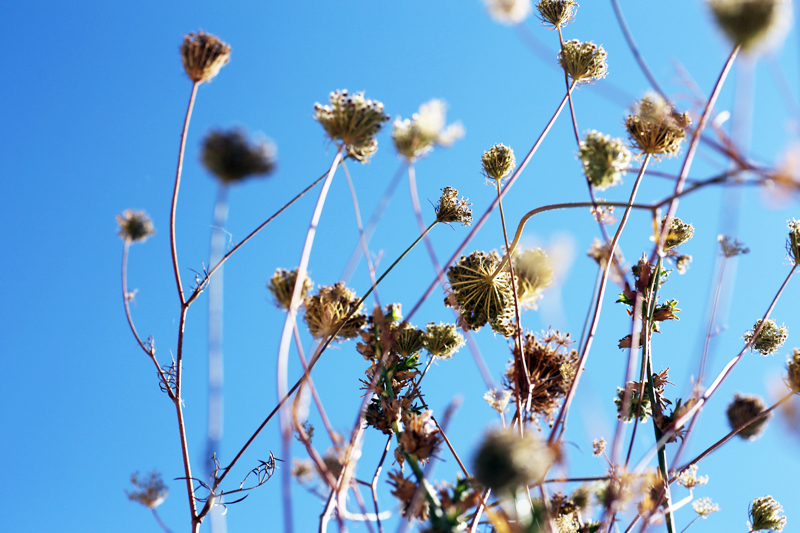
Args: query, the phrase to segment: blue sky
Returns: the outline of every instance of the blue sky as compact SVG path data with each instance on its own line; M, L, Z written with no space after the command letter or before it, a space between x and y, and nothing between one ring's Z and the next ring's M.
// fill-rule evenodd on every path
M162 470L172 493L159 511L174 532L187 530L186 496L176 478L182 475L174 410L157 386L151 363L138 351L125 322L118 283L122 247L113 216L127 208L145 209L152 217L158 234L131 250L129 285L139 290L133 311L140 332L154 335L162 362L175 350L178 309L169 257L169 207L181 125L191 86L181 67L178 48L185 33L203 29L232 44L232 59L215 80L200 87L188 139L177 231L184 284L206 263L215 183L199 162L199 143L209 128L239 125L272 138L278 147L278 171L268 179L251 181L231 191L228 231L235 243L325 170L336 152L312 117L313 105L342 87L382 100L389 115L408 117L425 101L440 97L449 103L448 119L462 121L467 135L449 149L438 148L415 166L426 221L443 186L456 187L481 215L493 198L479 171L482 152L500 141L526 154L564 95L563 74L534 55L513 29L491 21L480 1L375 3L355 0L347 2L74 2L16 2L5 6L1 33L4 113L0 158L4 162L2 240L8 258L0 272L1 318L5 335L3 386L6 480L0 491L6 510L0 518L3 531L158 531L147 510L127 501L124 494L132 471ZM723 332L713 341L712 375L742 348L741 335L761 316L789 269L784 253L787 219L800 216L797 196L777 199L754 187L741 187L738 224L720 189L706 189L682 200L678 214L698 229L685 249L695 260L687 276L674 276L664 288L683 308L680 322L666 324L657 339L656 367L670 366L675 396L685 396L697 367L720 231L736 231L752 252L738 261ZM225 268L226 426L222 455L229 458L276 401L274 369L282 318L263 286L277 267L295 268L316 194L297 203L231 260ZM791 530L800 513L794 480L800 475L799 436L776 417L760 441L734 441L700 465L712 481L694 493L718 501L723 511L693 525L690 531L743 530L748 502L769 493L784 505ZM691 108L687 77L707 96L730 50L701 2L649 3L626 1L621 3L643 55L680 109ZM750 123L751 157L772 166L797 139L798 34L793 26L782 49L745 70L738 62L723 90L716 110L734 110L736 96L747 95L734 119ZM621 384L624 355L615 346L630 324L609 290L597 338L570 419L570 473L601 476L605 466L589 453L592 438L614 436L614 389ZM564 37L601 42L609 56L609 78L574 93L580 130L597 129L621 138L627 103L650 89L623 40L609 2L585 2ZM525 230L526 243L570 246L575 260L558 272L559 290L548 291L540 311L525 314L524 325L534 331L552 326L578 337L595 277L594 263L584 255L598 231L587 211L562 211L535 218ZM587 200L568 115L563 113L504 204L511 227L527 210L554 202ZM736 390L769 397L800 327L798 280L793 280L772 315L790 329L789 342L770 359L749 353L709 404L686 453L692 457L728 431L723 410ZM435 364L426 380L426 398L438 413L458 394L464 400L447 433L463 457L470 458L485 428L498 420L481 398L486 389L466 348L455 359ZM322 285L337 282L358 236L346 179L336 173L310 263L311 278ZM335 427L349 431L357 413L364 363L351 344L342 344L319 363L317 383ZM205 299L189 313L184 380L188 435L193 462L200 463L205 431ZM385 267L417 237L417 229L404 178L370 245ZM379 136L380 150L368 166L349 164L364 218L368 217L399 165L387 128ZM273 531L282 524L279 476L227 513L229 531ZM381 300L412 308L435 274L423 246L408 256L379 289ZM505 340L484 329L475 336L496 381L500 379L510 354ZM650 249L648 217L634 213L621 245L629 262ZM296 531L315 529L322 503L299 487L294 488ZM413 319L416 325L453 319L438 288ZM468 230L441 226L431 236L441 261L450 256ZM279 446L275 424L246 456L241 475ZM501 248L499 218L495 214L467 250ZM690 175L702 179L726 167L724 159L702 148ZM369 477L384 439L369 432L359 473ZM668 195L672 184L648 175L638 197L645 202ZM524 25L554 51L557 36L529 18ZM435 478L453 481L457 467L443 451ZM361 295L370 286L363 262L350 284ZM608 199L625 200L634 177L628 174L625 185L600 194ZM680 157L654 166L658 171L678 173ZM395 502L382 482L381 507L396 512ZM785 75L792 96L788 104L775 72ZM688 507L677 514L682 528L694 516ZM650 444L650 425L634 457ZM299 376L299 364L293 354L290 375Z

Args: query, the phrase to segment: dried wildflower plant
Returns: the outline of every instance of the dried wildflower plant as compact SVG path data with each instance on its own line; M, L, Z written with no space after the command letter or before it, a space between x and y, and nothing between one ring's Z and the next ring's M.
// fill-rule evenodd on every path
M465 343L464 337L457 331L455 325L451 324L439 324L429 323L426 327L426 334L424 338L424 348L433 356L442 359L450 359Z
M718 241L720 244L722 254L727 258L749 253L750 249L742 244L739 240L729 236L720 234L718 237Z
M747 344L752 342L751 349L759 352L764 356L774 355L783 345L788 337L788 330L784 325L778 326L776 321L772 319L768 319L762 323L762 319L758 319L751 330L747 331L744 335L743 338ZM754 334L758 329L758 335Z
M366 323L366 316L361 312L364 304L359 304L354 292L342 282L329 286L320 286L317 294L306 297L304 301L305 313L304 318L313 337L319 339L323 339L334 334L338 340L355 338Z
M442 194L438 203L435 208L437 222L446 223L459 223L466 227L472 224L472 212L470 208L471 204L464 198L459 199L457 190L451 187L446 187L442 190Z
M116 216L116 221L119 226L118 235L123 241L130 242L144 242L148 237L152 236L155 232L152 222L148 215L143 211L136 211L129 209Z
M615 139L591 129L580 143L578 156L582 163L585 174L590 184L596 189L601 191L621 183L631 160L631 154L621 139Z
M691 123L688 112L678 113L672 104L657 95L649 95L636 103L632 114L627 117L625 124L631 143L643 154L647 154L657 157L664 156L671 157L677 155Z
M481 159L482 167L482 171L487 180L496 182L500 182L511 174L515 167L516 161L513 149L502 144L496 144L484 153Z
M772 531L783 531L787 521L786 517L782 515L783 507L770 495L756 498L750 503L748 527L750 528L750 533L767 530Z
M492 430L485 435L476 453L473 463L474 478L484 486L502 494L511 494L522 486L542 478L556 458L555 452L528 432L521 437L516 433L509 430Z
M136 490L126 491L128 499L139 503L150 509L155 509L162 504L169 494L169 490L164 483L161 475L158 471L154 471L143 477L137 472L131 475L130 481L136 488Z
M339 141L347 145L351 149L348 153L361 162L365 162L377 151L377 142L375 136L390 118L384 111L383 103L365 98L363 92L352 94L345 90L338 90L331 93L329 98L330 104L326 105L316 103L314 107L314 119L322 125L328 136L333 141Z
M679 217L672 217L670 221L670 226L664 242L663 249L666 251L673 249L683 244L692 238L694 234L694 228L692 224L684 223ZM659 234L661 229L666 221L666 217L664 217L659 228Z
M278 307L289 310L294 289L297 279L297 269L289 271L289 270L278 268L273 275L267 284L267 288L273 296ZM305 276L303 280L299 301L302 303L313 288L313 283L311 279Z
M608 72L607 55L603 47L590 41L584 42L577 40L563 41L563 46L557 57L559 63L573 81L577 84L583 84L605 78Z
M710 498L706 497L702 497L692 502L692 507L695 512L704 519L708 518L709 515L714 513L720 511L719 505L712 502Z
M800 348L795 348L792 355L788 358L786 366L787 370L787 374L786 381L791 390L796 393L800 393Z
M539 0L535 6L539 17L543 25L555 28L561 27L573 21L576 11L579 6L574 0Z
M791 219L787 224L790 231L787 240L786 249L787 247L787 254L794 265L800 264L800 220Z
M436 145L449 146L464 135L464 129L462 124L458 122L446 126L446 103L442 100L434 99L421 105L417 113L413 114L410 119L402 119L398 117L393 124L392 139L398 153L409 161L413 161L428 154Z
M530 14L532 10L531 0L483 0L492 19L502 24L513 25L520 23L526 19Z
M234 128L230 130L213 130L204 138L201 154L202 163L224 184L231 184L240 182L250 176L271 174L274 170L276 165L276 149L273 143L265 139L250 141L245 131L239 128Z
M183 66L188 77L195 83L207 82L216 76L221 68L230 61L231 47L213 35L200 31L196 33L190 33L186 35L180 49Z

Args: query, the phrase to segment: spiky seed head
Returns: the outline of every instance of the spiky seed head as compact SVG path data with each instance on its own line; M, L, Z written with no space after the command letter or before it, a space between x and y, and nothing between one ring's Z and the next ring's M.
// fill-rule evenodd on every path
M426 325L426 334L424 338L424 345L426 350L433 356L442 359L450 359L465 343L464 337L457 331L455 325L441 323L438 325L432 322Z
M796 393L800 393L800 348L795 348L792 355L787 359L787 382L790 388Z
M766 530L782 532L787 520L785 516L782 516L783 510L782 506L771 496L767 496L755 498L751 504L749 510L749 517L748 526L751 532Z
M346 287L345 282L339 282L334 285L328 286L320 286L318 294L305 297L304 304L306 311L304 317L312 337L319 339L323 339L335 333L344 321L344 325L336 335L337 340L347 339L355 337L368 321L362 311L363 303L356 308L358 301L354 291Z
M751 330L747 331L742 338L748 343L752 342L751 349L760 352L763 356L774 355L783 345L788 337L788 330L784 325L778 326L775 320L769 318L765 321L758 334L754 336L754 333L762 323L762 319L758 319Z
M136 488L136 490L126 492L128 499L139 503L150 509L155 509L162 504L169 494L169 490L163 481L161 473L156 470L145 476L140 476L138 472L132 473L130 481Z
M780 24L781 8L782 0L710 0L709 5L718 25L722 31L734 44L739 45L746 50L751 49L771 34Z
M231 47L213 35L200 31L196 33L190 33L186 35L180 49L183 65L188 77L195 83L208 82L217 75L219 71L230 59Z
M727 408L726 413L731 429L734 429L751 420L767 408L767 406L763 399L756 395L748 395L736 393L733 399ZM772 414L772 413L751 424L739 432L738 436L745 440L751 441L757 439L763 432L766 428L768 421Z
M376 152L377 146L375 136L390 117L384 113L382 102L365 99L363 92L351 94L346 90L338 90L329 94L330 105L324 105L316 103L314 109L314 117L323 127L331 140L343 142L350 148L348 153L360 161L364 162Z
M791 261L793 261L795 265L800 264L800 220L793 219L787 224L790 231L788 236L786 248Z
M517 295L520 305L527 309L536 309L545 289L553 284L554 278L554 270L545 251L539 248L535 248L522 251L514 255L514 272L517 283Z
M685 138L691 122L688 112L682 114L675 111L674 106L658 95L650 95L637 102L634 108L634 113L628 116L625 123L631 143L644 154L650 154L656 157L663 156L671 157L679 153L681 143Z
M442 194L438 203L435 208L436 216L436 220L441 223L460 223L466 226L472 225L472 213L470 207L472 204L468 203L467 199L463 197L459 200L457 189L450 187L446 187L442 190Z
M587 83L606 77L608 68L607 61L607 54L602 46L589 41L583 42L576 40L569 40L563 42L563 47L557 57L559 63L575 83L582 84Z
M276 163L276 149L273 143L265 139L250 141L245 131L239 128L234 128L230 130L213 130L204 138L202 146L201 159L206 168L211 172L224 184L231 184L239 182L250 176L259 175L266 175L274 171Z
M694 228L692 224L684 223L679 217L672 217L670 224L669 232L667 234L663 247L665 251L675 248L691 239L694 234ZM666 216L662 218L660 227L663 228L663 226L666 221Z
M524 485L541 479L555 459L554 451L533 436L531 432L526 432L523 437L510 430L498 429L486 433L474 459L474 470L476 479L484 486L502 494L511 494Z
M488 9L490 16L496 21L502 24L509 25L514 25L522 22L527 18L532 10L531 0L483 0Z
M626 172L631 160L631 153L621 139L613 139L608 135L592 130L586 134L579 147L579 157L583 165L584 172L590 184L596 189L601 191L622 183L622 177Z
M116 216L116 221L119 226L118 235L123 241L136 242L144 242L147 238L155 233L152 222L148 215L143 211L136 211L129 209Z
M502 182L514 169L516 164L514 153L512 149L502 144L496 144L484 153L481 159L483 174L489 180Z
M267 288L275 299L275 304L285 310L289 310L294 289L295 284L297 280L297 269L289 270L278 268L273 275L267 284ZM299 301L302 303L313 288L313 282L307 275L304 278Z
M542 24L552 26L554 29L572 22L576 11L579 6L574 0L539 0L536 5L537 12Z
M459 121L446 127L446 112L447 104L442 100L434 99L421 105L417 113L413 114L410 119L396 118L393 127L392 138L398 153L410 161L416 160L430 152L435 145L449 146L464 135L464 129Z

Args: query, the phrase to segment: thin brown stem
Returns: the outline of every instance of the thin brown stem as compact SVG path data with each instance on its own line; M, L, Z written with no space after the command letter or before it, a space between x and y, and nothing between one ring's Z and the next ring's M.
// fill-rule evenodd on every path
M375 266L370 256L367 242L362 223L359 205L355 189L347 165L343 163L342 167L346 178L351 196L357 227L359 234L361 246L368 268L369 277L372 284L375 284ZM376 290L374 295L376 305L380 306L377 292Z
M313 380L309 374L307 381L315 403L327 432L334 446L338 446L337 437L336 433L333 429L313 381ZM294 325L294 337L299 356L304 372L308 372L308 365L304 353L297 324Z

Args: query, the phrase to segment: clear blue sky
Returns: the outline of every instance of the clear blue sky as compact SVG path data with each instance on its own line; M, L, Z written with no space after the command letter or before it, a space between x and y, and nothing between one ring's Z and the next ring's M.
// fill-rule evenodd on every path
M181 67L178 48L185 33L203 29L232 44L232 59L216 79L200 88L189 135L178 217L178 240L184 284L206 262L215 184L198 160L199 143L210 127L239 125L268 135L278 146L279 170L268 179L244 184L231 192L229 231L235 243L327 168L335 152L312 117L313 104L340 87L382 100L389 115L408 117L425 101L439 97L449 102L448 120L461 120L467 135L450 149L438 148L415 167L426 220L442 186L456 187L481 215L493 198L479 171L482 151L501 141L526 154L564 94L563 74L534 55L513 29L493 22L479 0L380 2L87 2L60 3L33 0L7 3L0 24L3 124L0 140L4 264L0 272L0 320L5 340L2 388L5 474L0 531L159 531L149 512L125 498L132 471L162 470L172 493L159 511L174 532L188 530L186 496L178 477L182 474L174 409L158 388L151 363L138 351L125 322L118 279L122 249L113 216L127 208L145 209L153 218L158 234L132 249L129 284L139 290L133 310L140 332L154 335L162 362L175 350L178 309L169 257L168 218L180 129L191 85ZM226 431L222 455L229 458L276 401L274 366L283 314L273 306L264 285L277 267L295 268L316 194L302 200L229 262L225 272ZM763 438L750 444L737 439L700 465L712 480L694 496L710 496L723 510L689 531L745 531L747 505L754 497L772 494L785 508L791 532L799 522L800 435L775 418ZM654 72L681 109L690 105L689 79L707 96L730 50L701 2L650 3L621 2L636 38ZM714 341L713 375L742 347L741 335L762 315L789 268L783 253L787 219L800 216L798 197L771 198L753 187L741 189L740 237L753 251L739 261L724 330ZM688 394L690 375L696 374L718 232L733 230L721 208L722 191L709 188L680 202L679 216L696 225L696 237L684 248L695 260L687 276L674 276L665 289L680 302L682 320L664 325L655 354L657 367L670 367L675 397ZM621 384L624 356L615 343L631 327L611 290L567 434L572 475L601 475L605 466L590 454L592 438L614 436L614 389ZM564 36L603 44L609 56L609 78L575 93L579 127L621 136L627 102L650 89L619 32L609 1L584 2ZM735 92L753 91L751 154L756 161L773 166L797 137L797 106L779 91L774 71L785 75L794 103L798 97L798 35L794 26L772 69L764 58L745 77L738 63L722 92L717 110L733 110ZM596 269L584 254L598 230L586 211L545 214L527 226L528 243L572 245L575 260L557 273L560 289L547 292L541 312L525 314L524 324L533 331L552 326L579 336ZM504 205L511 226L529 209L555 202L587 199L568 116L563 114ZM789 343L773 358L749 354L707 407L686 456L693 456L728 431L723 410L736 390L768 396L800 331L798 279L788 288L773 315L790 329ZM486 389L466 348L452 360L435 364L425 382L428 403L440 413L457 393L464 399L447 435L469 460L484 429L497 419L481 398ZM311 279L325 285L338 280L358 236L344 174L335 177L310 263ZM335 427L348 432L357 414L364 363L351 344L343 344L319 363L317 383ZM191 457L199 465L205 431L205 299L188 316L185 368L185 400ZM371 249L388 265L418 234L404 180L376 233ZM274 531L282 526L279 476L227 513L229 531ZM400 164L386 128L379 136L380 150L369 166L349 165L366 219ZM398 301L410 310L434 276L424 247L417 248L379 290L383 302ZM475 335L495 379L500 380L510 353L504 340L485 329ZM635 213L621 245L629 262L651 247L647 217ZM294 490L296 531L315 530L322 504L299 487ZM280 447L275 424L261 436L241 467L241 473ZM459 245L468 230L437 226L432 237L442 261ZM438 289L415 317L416 324L453 319ZM501 247L500 221L495 214L467 250ZM384 438L371 430L358 474L369 478ZM725 168L725 161L703 148L691 176L707 177ZM648 177L638 196L645 202L665 196L673 185L659 177ZM525 25L553 51L558 38L531 18ZM453 481L457 467L444 450L435 478ZM351 285L361 295L370 285L362 262ZM622 186L600 195L617 201L627 198L633 175ZM382 482L382 508L396 511L395 502ZM656 170L677 173L679 159L658 163ZM677 514L681 528L694 516L688 507ZM299 365L293 355L291 373L297 377ZM319 450L328 448L320 429Z

